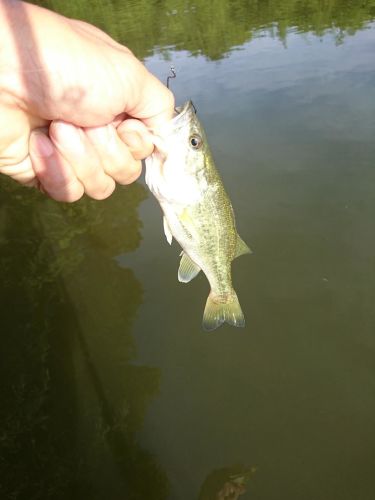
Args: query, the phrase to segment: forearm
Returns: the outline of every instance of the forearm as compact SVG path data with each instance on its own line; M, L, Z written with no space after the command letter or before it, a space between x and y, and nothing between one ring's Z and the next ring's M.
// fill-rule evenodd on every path
M5 71L12 62L14 66L18 65L19 59L19 51L22 46L25 33L23 31L28 32L28 25L27 21L30 16L30 9L31 5L17 0L0 0L0 31L1 35L0 42L0 70Z
M70 30L66 18L41 7L17 0L0 0L0 89L16 98L21 106L26 102L29 109L33 107L33 102L41 102L46 96L51 85L47 84L52 80L61 81L63 74L62 68L64 61L57 62L56 54L64 53L63 48L69 45ZM62 96L53 96L57 98Z
M22 98L24 93L23 88L25 85L25 78L33 69L33 56L31 46L31 34L33 31L33 18L35 15L35 6L16 0L0 0L0 31L1 35L0 42L0 88L4 98L4 93L18 99Z

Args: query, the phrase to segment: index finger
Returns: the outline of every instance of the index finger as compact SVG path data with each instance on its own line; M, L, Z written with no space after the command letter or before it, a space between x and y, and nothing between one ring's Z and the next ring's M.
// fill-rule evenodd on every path
M125 109L126 113L133 117L141 120L149 128L153 129L161 126L173 118L175 102L173 93L164 85L151 73L147 69L133 54L127 54L132 69L124 75L124 88L130 91L125 91L127 95L127 101Z

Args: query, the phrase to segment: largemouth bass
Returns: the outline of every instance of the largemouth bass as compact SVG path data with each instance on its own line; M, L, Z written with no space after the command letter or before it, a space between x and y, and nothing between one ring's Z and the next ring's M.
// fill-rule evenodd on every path
M231 278L231 261L242 254L250 253L250 249L239 236L236 229L233 209L213 160L204 130L197 118L193 104L189 101L182 107L177 109L177 115L167 124L154 133L155 150L153 154L146 159L146 183L159 202L164 214L164 230L167 240L171 244L173 236L182 248L178 277L180 282L190 282L202 269L210 284L211 288L203 315L203 329L210 331L215 329L225 322L238 327L245 327L245 320Z

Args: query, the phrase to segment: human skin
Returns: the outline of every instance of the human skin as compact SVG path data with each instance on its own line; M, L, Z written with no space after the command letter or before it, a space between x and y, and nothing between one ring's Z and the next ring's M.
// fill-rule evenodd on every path
M128 184L137 179L141 171L141 160L151 154L154 147L151 131L173 117L174 101L172 93L126 48L92 25L65 17L40 7L16 0L0 0L0 172L27 186L36 186L55 200L71 202L78 200L84 193L97 200L108 198L115 188L115 183Z

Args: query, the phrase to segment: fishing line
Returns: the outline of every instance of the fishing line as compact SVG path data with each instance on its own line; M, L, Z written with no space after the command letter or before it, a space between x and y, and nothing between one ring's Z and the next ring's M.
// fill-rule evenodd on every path
M172 65L170 68L170 73L171 73L167 78L166 85L168 89L170 88L169 85L169 80L172 79L176 78L177 75L176 74L175 68Z
M169 80L172 79L176 78L177 75L174 66L171 66L170 69L170 75L167 76L167 78L166 85L168 89L170 89L169 84ZM194 110L195 114L197 114L197 110L192 100L190 100L191 103ZM175 106L175 111L178 115L179 111Z

